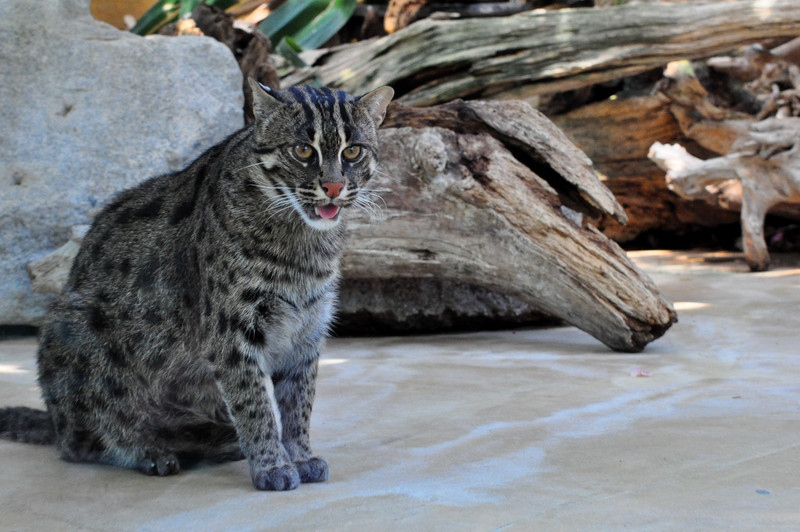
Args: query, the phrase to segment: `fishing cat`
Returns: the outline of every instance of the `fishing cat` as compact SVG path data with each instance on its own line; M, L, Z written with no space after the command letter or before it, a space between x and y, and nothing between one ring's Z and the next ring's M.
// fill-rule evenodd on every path
M253 484L260 490L292 490L301 483L327 480L327 462L313 455L309 443L309 427L320 348L331 320L343 244L345 211L367 200L360 192L377 168L377 131L394 91L385 86L358 98L325 88L293 88L279 93L251 80L256 121L207 151L183 171L151 179L119 195L97 216L73 264L66 287L54 303L41 330L38 356L39 380L48 413L19 407L0 410L0 431L7 437L41 443L54 442L65 460L110 463L161 476L178 473L182 459L247 459Z

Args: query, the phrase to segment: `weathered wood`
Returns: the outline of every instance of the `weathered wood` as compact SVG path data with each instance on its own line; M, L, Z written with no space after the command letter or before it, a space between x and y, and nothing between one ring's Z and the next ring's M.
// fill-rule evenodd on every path
M770 260L763 234L764 218L771 209L781 203L800 204L800 118L774 118L751 124L749 131L737 143L741 149L724 156L703 161L689 154L681 146L656 143L652 146L650 158L667 172L666 178L669 188L684 197L716 199L722 189L723 197L730 198L731 194L741 193L741 221L745 253L748 264L753 271L761 271L769 268ZM730 186L729 180L738 180L739 190Z
M800 71L797 66L786 61L782 56L790 53L794 46L792 41L776 49L782 49L781 55L756 47L748 47L743 58L745 62L736 62L734 75L743 76L747 73L752 76L746 94L755 102L760 102L761 107L756 106L750 114L717 106L715 101L725 100L717 95L710 95L694 75L675 72L658 83L659 95L665 98L682 134L704 148L716 154L727 154L752 151L752 146L772 146L775 151L786 148L775 139L759 136L756 123L768 116L784 118L800 114L800 96ZM738 211L742 208L742 190L738 181L714 186L713 193L706 192L703 197L707 202ZM800 219L800 210L796 204L780 201L772 206L773 212L789 218ZM777 91L776 81L786 88ZM726 71L732 65L724 63ZM708 60L713 64L719 65L718 61ZM776 129L776 125L767 125L772 129ZM782 139L784 143L792 139ZM784 131L793 131L791 127Z
M676 195L667 188L663 172L647 158L650 147L654 142L693 144L682 133L670 109L670 103L660 96L648 96L597 102L552 118L555 124L583 151L591 158L597 171L603 176L603 184L608 187L628 214L629 222L623 225L608 217L598 220L596 225L605 234L618 242L630 241L649 231L676 232L693 227L704 227L737 222L736 214L722 208L697 199L690 200Z
M586 159L559 133L550 134L553 124L526 104L519 102L455 102L435 112L420 110L417 118L410 117L416 110L395 108L381 134L382 173L374 187L390 191L383 196L382 215L373 221L364 213L351 220L352 241L344 260L342 290L348 290L348 280L365 278L389 281L437 278L455 280L516 298L582 329L615 350L637 351L659 336L676 320L676 314L649 278L628 260L623 250L589 224L582 224L573 209L565 210L561 198L569 196L573 207L619 215L622 211L589 168ZM558 194L567 184L579 191L576 195ZM434 127L431 115L451 116ZM404 121L415 127L399 127Z
M599 220L598 227L617 241L625 242L648 230L657 230L661 234L735 222L738 218L734 212L741 209L742 190L739 181L721 182L703 196L678 196L667 188L662 171L647 158L652 143L681 144L696 156L705 159L737 151L736 142L746 138L752 123L764 114L777 114L786 108L786 95L795 89L790 88L792 65L787 65L784 57L796 46L791 41L770 51L758 46L749 46L738 58L713 58L705 62L714 72L709 72L702 62L671 64L665 71L666 76L655 84L656 94L646 97L603 100L551 118L593 161L599 172L606 177L605 183L624 207L631 221L623 226L608 220ZM781 202L772 207L772 213L797 220L800 210L797 205ZM769 80L781 78L781 98L773 98ZM705 86L693 75L692 68L704 79ZM744 85L742 81L759 81ZM710 95L706 87L716 92Z
M752 80L746 87L755 102L761 100L761 108L756 107L748 114L717 106L698 79L687 73L673 72L659 84L659 91L669 102L670 109L684 135L722 156L702 160L689 154L682 146L654 143L649 154L650 159L667 172L666 181L669 188L683 197L700 199L733 210L739 210L746 258L751 269L757 272L768 268L770 262L763 230L765 215L771 210L800 220L800 118L791 116L800 114L800 68L783 57L792 55L797 43L791 42L781 47L779 55L758 47L749 47L743 57L736 60L721 58L709 63L736 78Z
M771 53L775 56L779 57L789 62L800 65L800 36L772 49Z
M497 106L482 102L468 104L460 100L446 104L429 108L418 108L392 104L383 126L384 128L401 127L437 127L449 129L460 134L473 134L487 133L501 141L507 148L515 151L515 156L548 180L550 185L558 192L561 203L592 216L609 215L623 225L629 221L624 210L611 193L597 178L592 161L568 139L561 130L541 113L526 104L518 102L506 102ZM512 109L525 119L507 122L507 112L498 112L502 110ZM524 121L530 122L530 127L524 127Z
M384 28L387 33L392 33L420 19L432 16L442 19L468 18L473 17L477 18L507 16L516 14L534 9L534 5L527 2L506 1L498 2L466 2L462 3L425 0L390 0L384 20Z
M326 84L358 93L387 84L394 87L404 104L426 105L462 98L486 97L520 85L535 84L532 90L540 94L569 90L638 73L677 59L709 57L767 38L796 36L800 31L800 4L794 0L773 0L766 6L762 0L738 0L690 4L633 4L610 8L527 12L512 17L454 20L422 20L381 39L360 42L307 56L313 67L289 76L282 83L287 87L316 77Z

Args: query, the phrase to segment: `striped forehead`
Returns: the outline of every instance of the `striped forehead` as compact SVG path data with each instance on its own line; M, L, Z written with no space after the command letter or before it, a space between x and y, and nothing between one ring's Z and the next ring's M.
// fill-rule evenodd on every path
M288 90L295 102L300 104L303 114L304 122L299 129L308 136L308 141L314 143L318 142L322 152L332 150L338 154L339 149L352 138L354 129L352 125L352 115L349 108L354 99L342 91L335 91L325 87L320 88L306 87L295 87Z

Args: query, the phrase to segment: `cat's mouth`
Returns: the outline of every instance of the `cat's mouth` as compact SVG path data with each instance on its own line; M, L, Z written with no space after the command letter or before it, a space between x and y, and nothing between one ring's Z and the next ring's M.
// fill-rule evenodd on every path
M337 226L340 220L340 216L343 206L330 203L319 205L298 201L296 198L293 202L296 210L307 223L315 229L324 230L330 229Z
M332 219L336 217L340 211L340 207L336 205L332 204L325 204L327 205L315 206L315 213L320 217L324 219Z
M340 206L329 203L324 205L310 206L306 207L306 211L311 219L316 219L335 220L338 216L341 210Z

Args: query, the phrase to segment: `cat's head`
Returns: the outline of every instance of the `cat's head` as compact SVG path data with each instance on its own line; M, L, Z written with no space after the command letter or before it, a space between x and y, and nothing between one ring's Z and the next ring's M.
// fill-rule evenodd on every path
M251 79L250 84L253 94L253 109L256 117L255 132L256 145L254 149L261 170L258 179L264 185L259 187L269 200L266 204L270 210L291 215L293 210L312 228L326 230L339 224L341 211L359 202L359 192L376 171L378 162L377 129L385 117L386 109L394 93L390 87L382 87L359 97L326 88L296 87L283 91L268 89Z

